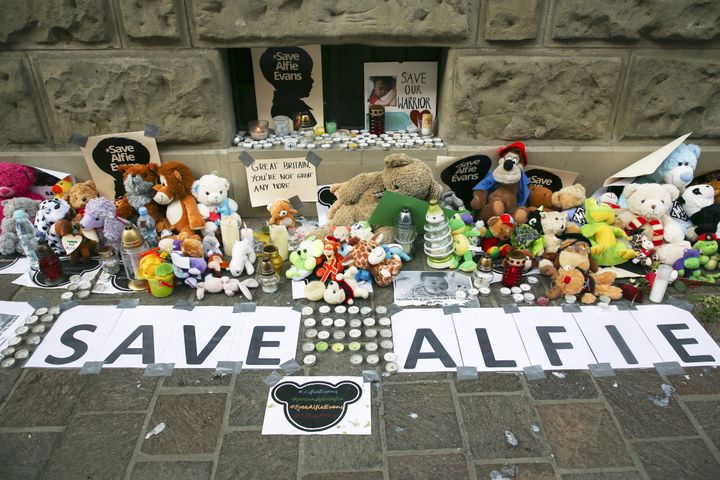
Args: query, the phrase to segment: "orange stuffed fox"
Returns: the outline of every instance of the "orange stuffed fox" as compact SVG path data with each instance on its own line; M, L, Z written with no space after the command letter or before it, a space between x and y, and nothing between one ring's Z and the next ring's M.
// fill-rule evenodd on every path
M158 231L165 229L171 230L183 237L195 237L194 230L200 230L204 227L205 222L197 206L196 201L191 192L191 188L195 179L190 170L187 166L177 161L172 161L161 164L157 169L159 183L153 187L156 192L152 200L166 207L165 217L157 226Z

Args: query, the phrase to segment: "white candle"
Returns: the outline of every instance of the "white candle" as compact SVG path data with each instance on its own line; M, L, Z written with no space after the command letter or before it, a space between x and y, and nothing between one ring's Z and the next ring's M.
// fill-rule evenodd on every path
M220 229L222 237L224 254L228 257L232 255L232 248L234 244L239 238L239 227L237 219L233 216L223 216L221 219Z
M253 229L249 228L248 228L244 226L240 231L240 239L243 241L254 242L253 233Z

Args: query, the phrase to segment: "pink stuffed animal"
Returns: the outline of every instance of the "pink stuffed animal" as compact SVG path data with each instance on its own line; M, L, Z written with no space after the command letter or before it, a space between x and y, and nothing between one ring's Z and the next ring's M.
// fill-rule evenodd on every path
M42 201L46 199L41 195L29 190L35 182L36 178L33 168L21 164L6 162L0 162L0 200L22 197ZM0 220L4 218L4 209L0 203Z

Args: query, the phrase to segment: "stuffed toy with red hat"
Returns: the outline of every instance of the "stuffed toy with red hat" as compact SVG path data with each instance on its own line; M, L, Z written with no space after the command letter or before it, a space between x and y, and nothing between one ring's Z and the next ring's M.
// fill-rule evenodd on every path
M528 211L525 207L530 193L529 187L530 183L524 169L527 164L527 157L524 144L520 142L515 142L501 148L497 167L474 187L471 207L478 212L477 217L486 222L492 217L501 215L506 213L511 215L517 223L526 223Z

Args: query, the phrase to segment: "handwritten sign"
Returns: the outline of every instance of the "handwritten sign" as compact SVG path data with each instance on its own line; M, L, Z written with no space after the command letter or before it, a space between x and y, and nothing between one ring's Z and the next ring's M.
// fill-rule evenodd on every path
M287 377L270 389L263 427L263 434L371 434L370 393L366 383L357 377Z
M265 206L279 198L287 199L297 195L304 202L315 202L317 198L317 179L315 166L303 157L295 158L269 159L257 159L251 164L246 166L247 182L252 207Z
M436 119L437 77L437 62L380 62L380 63L364 63L365 97L365 114L367 123L370 105L381 105L385 107L385 130L402 130L414 123L416 127L421 128L421 119L423 112L432 114L434 124Z
M101 135L88 137L86 145L81 150L93 180L99 193L103 196L110 199L123 197L125 190L123 184L122 173L119 169L120 165L156 163L161 164L155 138L147 136L142 131Z

